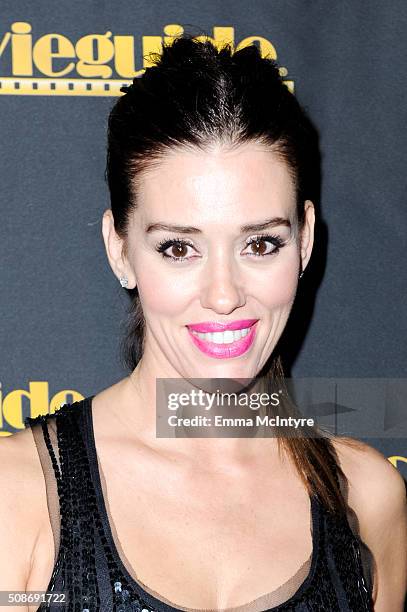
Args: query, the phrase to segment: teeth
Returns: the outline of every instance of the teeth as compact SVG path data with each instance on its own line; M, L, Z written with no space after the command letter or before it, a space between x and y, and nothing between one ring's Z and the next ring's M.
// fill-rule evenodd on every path
M218 344L228 344L233 342L239 340L244 337L250 332L250 328L247 328L234 331L228 330L224 332L201 333L191 330L191 333L199 337L200 339Z

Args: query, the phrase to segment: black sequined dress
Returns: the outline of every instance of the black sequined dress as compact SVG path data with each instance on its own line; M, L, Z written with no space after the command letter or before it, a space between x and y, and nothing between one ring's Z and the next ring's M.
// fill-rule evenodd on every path
M62 612L175 612L192 610L168 601L138 580L132 569L127 566L119 554L112 531L99 470L92 418L92 395L80 401L64 405L54 413L26 419L25 424L31 427L43 470L46 486L50 519L54 536L56 556L55 563L48 587L48 593L65 592L67 603L42 603L37 612L48 610ZM310 525L313 547L310 557L299 569L294 576L277 589L244 605L227 609L227 612L372 612L373 608L371 598L372 586L371 569L363 553L363 544L348 521L328 512L315 494L310 499Z

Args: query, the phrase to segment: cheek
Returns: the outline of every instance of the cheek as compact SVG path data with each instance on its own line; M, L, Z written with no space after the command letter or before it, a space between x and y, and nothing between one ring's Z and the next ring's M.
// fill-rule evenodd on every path
M268 283L264 280L264 292L266 293L268 301L271 307L286 306L290 306L294 300L297 289L297 273L288 269L286 273L273 274Z
M140 261L140 265L135 268L138 284L139 294L145 317L149 319L149 315L176 317L185 311L191 302L199 296L199 290L201 275L196 271L184 269L182 265L161 262L157 265ZM242 271L241 281L244 287L244 291L250 305L250 297L267 308L271 309L280 308L290 308L294 300L298 284L298 260L296 252L292 249L270 265L259 264L248 270Z
M171 270L169 266L158 266L152 267L144 266L143 269L137 272L138 288L142 307L146 318L151 314L167 316L176 316L185 310L191 295L191 289L195 286L181 270ZM178 264L174 264L174 268Z
M250 294L254 296L260 303L270 309L277 308L291 307L295 298L298 286L298 260L296 254L294 253L290 256L275 262L275 265L271 265L260 270L250 279Z

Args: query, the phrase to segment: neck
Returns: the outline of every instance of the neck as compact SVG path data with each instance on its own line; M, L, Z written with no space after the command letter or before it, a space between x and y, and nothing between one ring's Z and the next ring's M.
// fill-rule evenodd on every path
M160 452L170 452L198 462L204 462L208 467L244 463L251 461L264 454L268 454L277 447L277 437L264 437L264 429L257 426L251 427L245 419L251 419L255 424L255 418L259 411L239 406L229 406L221 410L222 415L227 419L239 419L239 425L233 420L233 425L215 426L214 412L215 401L216 387L221 392L233 393L233 389L223 389L215 379L213 388L200 389L174 372L157 375L157 368L150 368L143 358L129 377L123 381L123 400L122 405L127 407L121 410L120 419L128 431L134 433L140 441ZM172 401L170 410L168 399L170 393L186 393L188 398L195 397L195 408ZM201 420L195 420L193 426L185 425L188 420L198 416ZM167 422L171 417L172 426ZM219 406L215 413L220 414Z

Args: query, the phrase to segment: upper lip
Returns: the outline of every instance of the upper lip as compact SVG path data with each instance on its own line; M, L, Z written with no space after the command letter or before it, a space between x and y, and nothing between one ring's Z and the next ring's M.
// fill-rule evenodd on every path
M221 332L229 330L233 331L251 327L253 325L259 320L257 319L247 319L241 320L233 321L229 323L205 322L194 324L188 324L187 327L192 330L198 332L204 333L215 332Z

